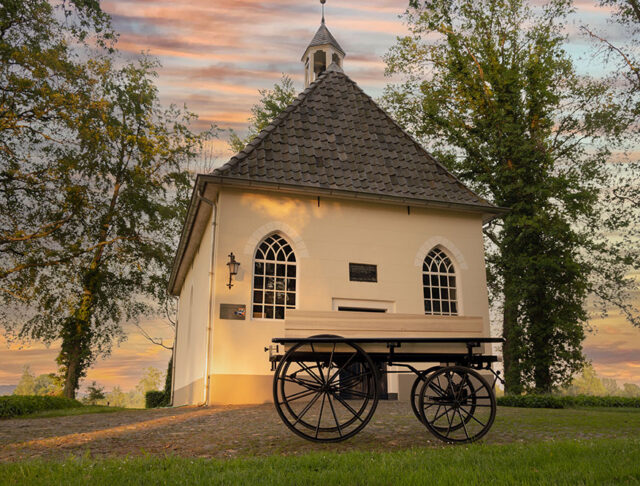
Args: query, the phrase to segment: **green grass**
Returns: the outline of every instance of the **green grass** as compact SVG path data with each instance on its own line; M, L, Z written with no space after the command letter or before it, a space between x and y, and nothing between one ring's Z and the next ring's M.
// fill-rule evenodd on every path
M528 394L526 395L509 395L498 397L497 402L499 406L519 407L528 408L549 408L553 409L570 408L595 407L630 408L640 408L640 397L599 396L590 396L586 395L568 396Z
M127 409L119 407L112 407L95 405L89 405L81 407L67 409L47 410L43 411L21 416L14 418L21 419L44 418L58 417L102 413L111 413L135 409Z
M480 484L505 485L509 484L598 485L640 484L640 439L627 438L592 441L568 441L528 444L494 445L480 444L462 447L448 446L435 449L413 449L402 451L378 453L365 452L331 453L313 453L300 456L221 460L192 459L173 457L157 458L151 457L97 460L87 457L59 462L30 461L0 465L0 484L57 485L151 485L162 484L181 485L214 484L366 485L425 484L435 485Z

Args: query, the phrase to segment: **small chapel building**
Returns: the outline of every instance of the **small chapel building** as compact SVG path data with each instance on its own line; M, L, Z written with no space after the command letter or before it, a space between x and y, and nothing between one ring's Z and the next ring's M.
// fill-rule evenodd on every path
M197 177L169 283L169 291L180 299L174 350L173 405L202 404L251 404L272 401L272 374L267 352L273 337L282 337L288 309L347 312L354 311L449 316L481 316L486 336L490 335L482 225L502 211L463 185L409 135L342 71L345 53L326 26L323 15L322 24L302 57L305 71L305 91L242 151L220 168ZM395 375L384 385L387 396L405 398L410 387Z

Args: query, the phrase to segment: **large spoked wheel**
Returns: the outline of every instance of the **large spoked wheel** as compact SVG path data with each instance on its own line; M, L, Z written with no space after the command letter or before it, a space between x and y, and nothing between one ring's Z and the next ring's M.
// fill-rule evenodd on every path
M377 373L373 360L358 346L350 343L310 344L300 343L291 348L282 358L275 373L273 390L276 409L283 422L296 434L308 440L322 442L335 442L348 439L364 428L374 414L378 402Z
M419 373L416 377L412 385L410 396L410 401L412 410L417 419L422 422L422 419L419 410L419 393L421 389L422 385L426 380L427 376L431 373L441 368L439 366L435 366Z
M441 368L427 376L419 395L419 409L422 421L432 434L443 441L451 443L467 443L476 441L485 435L491 427L494 421L496 412L496 402L494 393L488 382L475 370L459 366Z

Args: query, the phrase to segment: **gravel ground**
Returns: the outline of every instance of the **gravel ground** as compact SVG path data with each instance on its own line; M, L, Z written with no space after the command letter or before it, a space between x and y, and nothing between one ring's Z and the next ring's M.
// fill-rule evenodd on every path
M407 402L381 402L371 423L354 438L338 444L317 444L308 442L292 434L280 421L272 405L249 406L187 407L173 409L139 410L49 418L0 420L0 461L16 461L33 458L56 459L88 454L94 457L114 457L144 455L176 455L190 457L222 458L279 454L300 454L312 451L387 450L420 447L448 447L432 437L413 415ZM501 408L492 429L483 441L490 443L526 442L578 438L636 437L640 431L640 410L622 409L571 409L559 410Z

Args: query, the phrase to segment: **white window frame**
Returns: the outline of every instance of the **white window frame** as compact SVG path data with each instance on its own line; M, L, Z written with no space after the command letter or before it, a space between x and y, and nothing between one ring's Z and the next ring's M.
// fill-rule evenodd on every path
M453 260L443 248L439 247L435 247L430 250L424 258L421 275L422 281L422 286L423 306L425 315L454 316L461 315L460 308L459 290L460 286L458 271L457 273ZM433 253L443 261L448 262L448 266L447 271L443 272L438 268L435 272L431 270L431 265L425 270L427 259L431 259ZM448 303L449 311L443 311L443 303ZM434 303L438 303L439 311L434 310ZM445 290L447 297L443 299L443 290ZM430 310L427 310L427 302L430 302ZM437 283L436 287L433 284L434 276ZM444 279L447 285L442 285ZM451 310L455 305L455 311ZM437 297L433 298L436 293ZM433 291L437 288L437 292ZM453 291L453 299L451 296Z
M262 321L282 321L286 316L286 309L296 309L298 305L298 287L299 275L298 258L293 246L283 234L275 232L263 237L256 246L252 265L251 304L251 319ZM275 242L269 243L267 251L263 253L265 258L258 258L261 246L270 238L276 237L282 241L281 245L274 246ZM277 260L282 247L290 247L290 252L285 256L286 260ZM256 262L264 265L263 274L256 274ZM284 304L277 304L277 293L284 293ZM276 287L278 280L284 280L284 290L278 291ZM284 265L285 274L278 277L278 265ZM273 289L267 288L267 278L274 278ZM274 260L266 259L268 250L274 250ZM267 292L273 295L273 303L266 303ZM277 317L277 310L280 306L284 308L283 317ZM272 317L267 317L266 307L270 307L274 310ZM267 273L267 265L273 265L274 271L273 275ZM261 288L256 288L256 282L259 277L263 279ZM256 317L254 309L258 306L262 308L261 314ZM256 302L256 292L262 292L261 302ZM288 291L290 279L294 281L293 291ZM295 276L290 276L290 266L295 268ZM293 293L294 304L289 304L289 297ZM288 259L292 254L294 258L293 262Z

